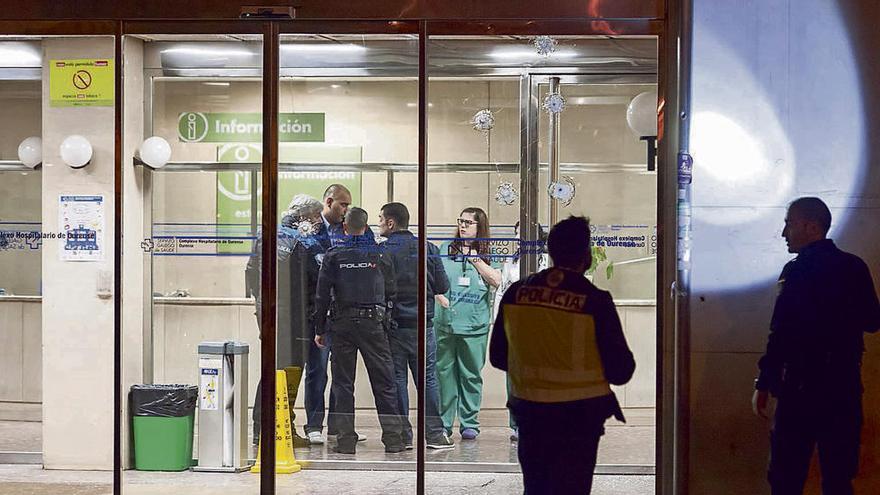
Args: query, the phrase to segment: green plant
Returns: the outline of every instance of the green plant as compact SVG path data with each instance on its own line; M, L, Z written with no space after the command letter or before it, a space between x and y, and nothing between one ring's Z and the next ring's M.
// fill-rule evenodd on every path
M606 279L610 280L613 276L614 266L613 262L608 261L607 254L604 247L595 246L591 246L592 261L591 265L587 271L587 275L593 275L598 269L600 263L607 262L607 266L605 268Z

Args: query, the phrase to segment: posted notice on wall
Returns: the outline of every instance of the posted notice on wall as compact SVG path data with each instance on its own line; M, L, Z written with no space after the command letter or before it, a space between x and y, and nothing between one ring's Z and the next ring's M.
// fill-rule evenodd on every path
M49 64L50 106L55 107L90 106L113 106L115 102L115 72L113 59L72 59L58 60L52 59Z
M60 257L61 261L103 261L105 246L104 238L105 222L105 203L103 195L61 195L59 201L59 224L61 228Z

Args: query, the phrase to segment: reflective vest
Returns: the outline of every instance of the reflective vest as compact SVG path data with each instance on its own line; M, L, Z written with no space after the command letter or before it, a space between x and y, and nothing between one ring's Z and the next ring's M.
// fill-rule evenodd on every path
M533 285L525 284L517 287L514 302L503 305L504 328L508 343L508 372L511 384L511 392L514 397L535 402L565 402L600 397L611 393L611 388L605 377L596 338L596 328L593 315L585 312L588 295L543 285Z

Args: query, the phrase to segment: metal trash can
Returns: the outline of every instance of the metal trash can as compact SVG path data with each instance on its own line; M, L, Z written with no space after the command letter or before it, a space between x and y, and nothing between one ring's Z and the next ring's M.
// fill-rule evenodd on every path
M234 341L223 342L201 342L198 347L199 378L198 463L192 470L197 471L224 472L240 472L248 469L247 419L248 403L248 344Z

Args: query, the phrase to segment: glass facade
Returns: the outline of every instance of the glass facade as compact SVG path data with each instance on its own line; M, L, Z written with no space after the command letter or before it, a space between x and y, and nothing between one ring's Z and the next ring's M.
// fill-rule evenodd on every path
M254 34L133 34L123 37L123 138L124 266L122 426L124 469L137 468L138 403L128 395L130 385L183 384L197 387L187 461L197 468L242 471L257 459L263 393L285 398L290 438L296 459L311 468L354 469L416 469L417 397L425 395L427 470L517 471L516 428L505 407L508 391L505 374L487 364L486 350L499 299L511 282L550 265L543 242L552 222L572 214L591 217L596 264L587 275L597 286L613 293L631 346L641 361L634 381L615 391L634 428L610 428L598 462L642 469L653 465L656 338L657 177L647 166L645 143L627 125L627 109L634 96L657 91L657 38L556 36L556 51L543 56L531 36L431 36L427 42L427 101L419 102L419 38L417 34L283 33L279 36L277 221L274 234L262 233L264 38ZM46 179L46 164L34 171L21 163L16 149L24 137L43 135L43 151L67 135L46 124L49 83L46 75L16 79L0 68L0 103L14 124L0 139L0 231L46 231L47 208L62 194L113 196L112 181L91 188L81 175ZM0 309L20 319L20 347L28 349L27 324L40 333L39 317L29 323L28 314L59 317L36 308L46 290L47 244L26 248L0 237ZM277 244L275 368L288 386L266 392L261 385L261 238ZM0 387L0 403L41 404L40 390L27 385L36 368L26 351L24 362L2 361L20 377L20 385ZM417 321L419 199L426 200L428 321ZM378 255L393 266L394 292L358 290L360 263L375 263ZM96 144L93 163L112 171L112 107L94 119L103 140ZM427 197L419 198L419 103L427 108ZM101 292L109 267L78 263ZM231 358L214 353L208 343L229 341L248 352ZM125 489L143 490L145 473L126 473ZM78 51L111 54L109 37L96 48L83 45ZM419 365L427 375L426 391L414 387ZM551 92L564 97L563 109L554 113ZM55 39L58 58L74 57ZM233 447L210 447L208 434ZM366 232L357 227L361 209L366 215ZM428 353L418 356L418 340L423 339ZM336 259L353 245L351 259ZM285 443L284 426L274 441ZM52 165L67 168L58 156Z

